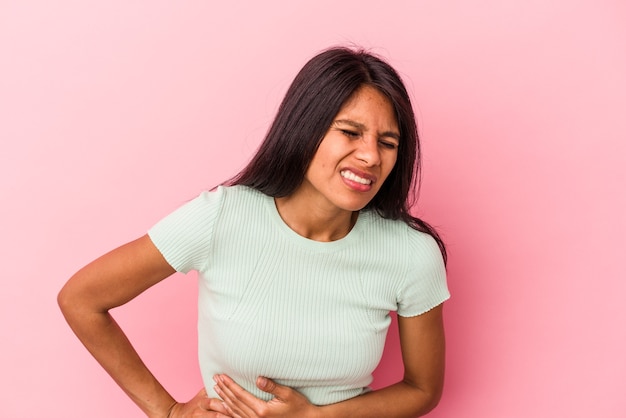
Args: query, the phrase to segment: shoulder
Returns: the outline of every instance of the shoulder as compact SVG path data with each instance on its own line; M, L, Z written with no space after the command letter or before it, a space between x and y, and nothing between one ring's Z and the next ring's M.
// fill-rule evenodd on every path
M368 234L375 238L398 245L408 246L408 250L412 251L422 247L432 247L438 250L438 246L435 240L430 234L418 230L412 227L402 220L396 220L384 218L374 211L365 211L360 215L365 218L366 228Z
M212 193L216 192L221 194L222 204L222 212L224 217L230 215L252 217L256 218L261 211L261 208L267 205L267 201L272 198L257 190L244 185L237 185L233 186L220 186Z
M363 241L368 248L364 253L371 258L367 260L367 274L373 273L378 277L373 280L383 281L393 292L397 307L398 314L402 316L415 316L428 311L449 297L446 280L446 271L442 255L435 239L427 233L416 230L403 221L386 219L373 212L364 212Z
M210 209L214 210L225 205L239 205L243 206L251 201L257 201L261 202L266 196L262 193L246 186L224 186L220 185L210 190L203 191L193 199L183 206L191 209L195 209L201 212Z
M268 198L268 196L261 192L248 186L241 185L225 186L220 185L211 191L211 193L221 193L226 200L257 200L261 201Z
M371 245L378 247L392 248L395 255L396 262L400 262L410 269L423 268L430 264L434 264L438 266L443 263L443 257L436 241L430 234L415 229L402 220L395 220L384 218L373 211L367 211L363 213L366 220L366 236Z

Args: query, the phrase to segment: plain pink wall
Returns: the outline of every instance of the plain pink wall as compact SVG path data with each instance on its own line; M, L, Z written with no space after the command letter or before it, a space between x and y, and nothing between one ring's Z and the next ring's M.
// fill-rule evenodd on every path
M626 202L626 8L622 1L397 1L234 2L104 1L0 1L0 175L3 284L0 299L2 354L0 358L0 415L10 417L129 417L141 415L71 334L56 306L56 293L72 272L104 252L145 232L154 222L186 200L237 172L256 148L288 84L305 61L323 47L353 41L383 54L402 72L413 95L423 141L425 171L419 214L439 227L450 249L449 283L453 296L446 306L448 365L444 398L432 417L477 418L625 417L626 331L624 246ZM148 364L176 397L190 397L200 386L195 347L195 280L193 275L167 280L116 313ZM401 374L394 331L375 384L384 385Z

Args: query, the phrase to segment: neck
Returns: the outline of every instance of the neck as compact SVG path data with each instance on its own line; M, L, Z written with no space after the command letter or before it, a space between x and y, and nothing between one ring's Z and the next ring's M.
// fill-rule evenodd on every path
M346 236L350 231L356 222L358 216L358 212L347 211L336 208L330 209L312 205L303 199L298 199L293 196L275 198L276 207L283 221L293 230L300 235L306 238L317 241L324 242L336 241Z

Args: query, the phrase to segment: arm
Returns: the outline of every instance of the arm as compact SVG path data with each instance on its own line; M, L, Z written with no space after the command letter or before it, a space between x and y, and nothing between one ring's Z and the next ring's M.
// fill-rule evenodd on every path
M174 269L166 261L147 235L120 247L92 262L79 271L67 282L58 295L58 303L68 323L77 336L93 356L147 416L165 418L182 409L183 404L178 404L156 379L142 361L121 329L110 315L108 311L129 301L147 289L174 273ZM203 409L209 410L211 401L201 391L192 401L198 405L202 404Z
M402 355L405 371L403 380L393 385L339 403L318 407L312 405L298 392L265 379L260 379L257 383L260 389L273 394L275 398L268 402L261 401L242 389L226 376L218 376L216 380L218 392L232 411L233 417L283 417L340 418L353 417L368 418L389 417L396 418L421 416L433 409L438 403L441 396L443 385L445 350L445 341L443 327L442 304L426 313L413 317L398 317L398 322Z
M362 418L373 417L412 417L421 416L432 410L438 403L442 394L444 373L445 353L445 342L443 326L442 304L430 311L421 315L413 317L404 317L398 316L398 322L402 357L405 370L403 380L391 386L339 403L321 407L319 416L327 418L357 416Z

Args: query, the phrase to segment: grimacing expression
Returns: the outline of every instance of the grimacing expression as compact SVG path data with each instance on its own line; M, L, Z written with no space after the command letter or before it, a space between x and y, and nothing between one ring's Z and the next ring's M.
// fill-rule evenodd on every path
M356 211L364 208L376 194L392 170L396 162L400 137L398 125L392 104L384 94L372 86L364 85L357 90L340 109L320 143L307 171L302 186L319 198L319 203L329 205L329 209L334 208L349 211Z

